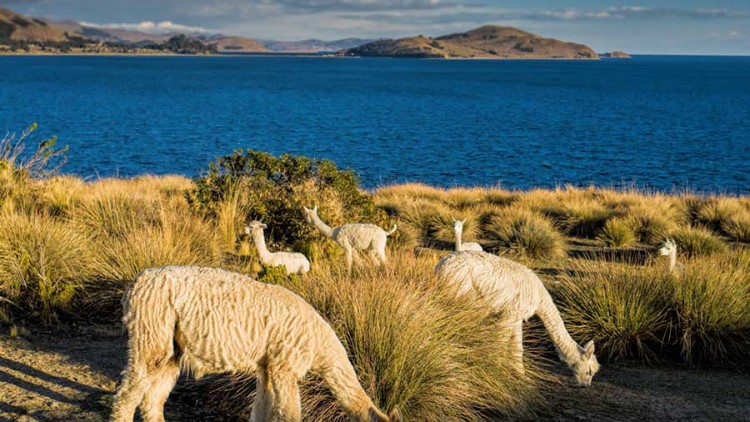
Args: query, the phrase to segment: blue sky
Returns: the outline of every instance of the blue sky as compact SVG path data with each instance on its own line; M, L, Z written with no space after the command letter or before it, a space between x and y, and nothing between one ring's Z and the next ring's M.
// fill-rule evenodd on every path
M646 54L735 54L750 55L750 0L681 0L639 1L583 0L552 1L516 0L505 1L487 0L0 0L0 5L27 14L58 19L68 19L97 24L156 31L195 29L257 38L291 40L310 38L334 39L348 37L379 38L423 34L432 36L461 31L485 24L496 24L513 26L543 35L587 44L599 51L621 50Z

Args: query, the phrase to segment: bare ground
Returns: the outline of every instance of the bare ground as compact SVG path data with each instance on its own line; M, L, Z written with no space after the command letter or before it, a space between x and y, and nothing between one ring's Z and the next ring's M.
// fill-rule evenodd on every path
M102 421L107 419L117 381L125 362L125 337L118 325L91 326L87 325L55 333L36 331L22 339L0 336L0 421ZM565 385L549 396L550 407L538 410L537 419L555 421L750 421L750 373L719 370L688 369L673 365L652 368L632 363L604 365L590 389L581 389ZM178 388L167 404L166 420L221 420L217 415L212 415L193 389Z

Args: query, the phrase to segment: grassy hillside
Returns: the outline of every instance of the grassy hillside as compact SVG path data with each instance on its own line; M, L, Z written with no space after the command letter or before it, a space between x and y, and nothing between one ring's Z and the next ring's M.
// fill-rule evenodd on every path
M345 55L427 58L484 58L494 59L509 58L528 59L551 58L578 59L595 59L599 56L588 46L541 37L515 28L494 26L484 26L467 32L447 35L435 38L421 36L391 40L380 40L347 50Z
M19 154L14 140L0 142L0 324L4 330L36 324L58 325L78 320L117 321L121 293L142 269L164 265L202 265L222 267L287 287L303 296L333 325L348 350L364 386L384 409L398 404L409 420L478 420L530 414L540 403L542 390L554 385L557 375L549 371L549 341L532 319L523 377L511 371L503 333L506 329L482 304L460 296L433 275L434 264L452 247L451 218L466 218L464 240L480 242L486 250L520 261L535 269L548 285L574 338L581 343L594 338L602 363L633 358L651 362L684 362L691 365L744 366L750 356L750 204L748 197L679 195L594 188L518 191L490 188L441 189L417 184L390 186L371 192L358 191L355 176L329 162L290 156L276 157L253 151L220 158L203 178L192 180L177 176L144 176L131 179L84 180L47 172L60 156L51 141L42 142L38 155ZM322 218L337 226L347 221L369 221L384 227L398 221L400 229L390 242L387 267L359 266L351 277L346 274L340 249L300 221L302 204L318 204ZM263 268L242 229L250 218L267 221L270 250L298 250L311 257L313 270L305 276L287 276L277 268ZM316 378L310 378L303 389L306 415L317 420L343 420L343 415ZM676 239L686 271L679 275L670 274L654 250L666 236ZM245 415L247 403L226 392L213 402L229 415Z

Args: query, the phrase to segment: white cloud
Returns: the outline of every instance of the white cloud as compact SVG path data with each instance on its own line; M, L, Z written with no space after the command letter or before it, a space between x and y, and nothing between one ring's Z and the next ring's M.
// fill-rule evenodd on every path
M155 22L153 21L143 21L139 23L111 23L101 24L86 22L80 22L81 25L95 28L118 29L142 32L153 34L159 34L176 33L180 32L185 33L208 33L215 32L202 27L191 26L178 24L168 21Z

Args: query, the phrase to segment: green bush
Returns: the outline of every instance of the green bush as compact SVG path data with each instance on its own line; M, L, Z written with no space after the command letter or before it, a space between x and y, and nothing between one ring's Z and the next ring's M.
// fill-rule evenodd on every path
M330 161L285 154L277 157L264 152L252 150L238 150L232 155L222 157L210 164L206 175L195 180L195 188L187 193L189 202L195 207L212 216L216 214L216 207L236 188L240 189L249 218L260 219L268 225L268 232L274 241L292 245L296 240L311 239L316 232L304 219L302 207L318 205L322 219L333 226L349 222L369 222L384 225L386 218L384 212L376 207L370 195L358 189L358 178L352 170L340 170Z

